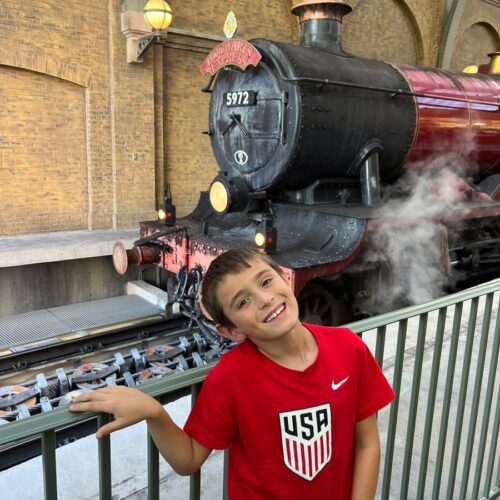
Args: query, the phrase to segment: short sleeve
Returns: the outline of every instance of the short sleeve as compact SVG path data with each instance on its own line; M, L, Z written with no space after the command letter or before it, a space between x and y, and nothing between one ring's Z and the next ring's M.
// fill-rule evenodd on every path
M221 450L227 448L235 436L237 422L234 403L226 376L220 361L208 375L204 382L199 395L184 427L184 431L201 444L211 449Z
M357 351L358 375L358 401L356 415L356 421L360 421L365 419L372 415L391 402L394 398L395 394L366 344L360 340L360 344Z

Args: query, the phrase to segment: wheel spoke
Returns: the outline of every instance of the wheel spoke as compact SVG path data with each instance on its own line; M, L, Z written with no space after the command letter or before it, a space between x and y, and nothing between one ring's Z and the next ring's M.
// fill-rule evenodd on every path
M316 312L318 309L321 299L322 298L318 295L317 295L313 298L315 299L314 302L313 312Z
M341 300L337 300L332 294L329 289L322 285L314 283L310 283L304 289L299 297L299 308L302 321L307 323L328 325L337 324L341 324L349 321L351 316L348 312L346 305Z

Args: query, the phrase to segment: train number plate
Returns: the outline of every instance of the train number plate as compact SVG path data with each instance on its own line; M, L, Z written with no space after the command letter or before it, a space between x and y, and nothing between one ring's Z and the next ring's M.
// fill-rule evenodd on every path
M229 107L242 106L251 106L256 104L256 91L248 91L237 91L224 93L224 99L225 105Z

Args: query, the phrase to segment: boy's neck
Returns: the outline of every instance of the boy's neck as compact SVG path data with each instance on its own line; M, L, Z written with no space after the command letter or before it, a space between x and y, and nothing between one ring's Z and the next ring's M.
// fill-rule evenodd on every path
M295 328L283 339L272 341L258 341L252 340L262 354L270 359L277 364L286 368L298 371L303 371L313 364L317 358L318 348L315 338L309 330L308 330L299 322Z

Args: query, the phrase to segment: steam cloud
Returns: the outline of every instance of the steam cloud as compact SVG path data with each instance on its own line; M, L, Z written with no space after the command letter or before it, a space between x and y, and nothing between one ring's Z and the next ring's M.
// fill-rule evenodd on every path
M386 189L381 207L377 210L376 221L382 221L381 226L370 234L369 239L361 257L360 265L366 270L385 266L387 282L378 284L378 290L371 290L368 299L361 297L357 307L370 314L374 314L411 304L419 304L433 299L443 294L448 272L447 264L447 247L442 245L446 238L446 228L435 220L451 209L456 210L468 196L480 196L463 179L466 173L471 174L470 166L457 160L455 155L438 159L432 164L413 165L410 171L391 186Z

